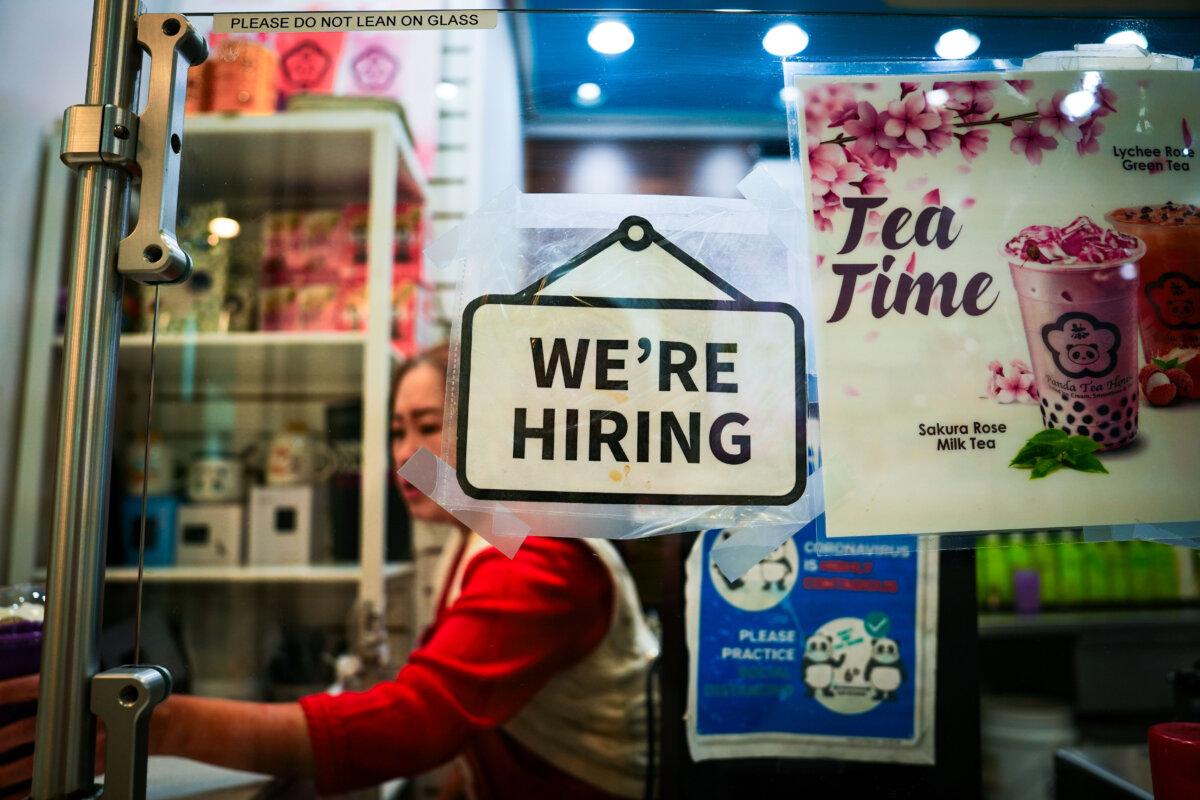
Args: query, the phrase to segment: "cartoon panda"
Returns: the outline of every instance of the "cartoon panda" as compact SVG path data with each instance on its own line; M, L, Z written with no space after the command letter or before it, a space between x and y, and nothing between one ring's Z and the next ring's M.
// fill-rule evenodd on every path
M897 642L885 637L873 640L871 655L864 672L864 678L873 690L873 699L893 701L897 699L896 690L906 678L903 663L900 658L899 646Z
M802 663L803 677L807 688L806 693L808 697L813 697L818 690L825 696L830 697L834 695L831 685L834 677L834 669L841 666L845 659L844 653L835 659L833 655L833 640L828 636L820 633L806 638L805 649Z
M786 581L793 571L792 563L787 557L784 547L781 546L772 552L758 564L759 573L763 581L762 590L767 591L773 583L777 591L783 591L786 587Z

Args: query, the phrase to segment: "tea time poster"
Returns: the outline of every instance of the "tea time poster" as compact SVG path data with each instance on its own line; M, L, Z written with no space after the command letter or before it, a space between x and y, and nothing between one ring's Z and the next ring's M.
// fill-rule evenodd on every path
M1200 516L1200 277L1200 162L1195 156L1192 128L1200 124L1200 80L1194 72L1139 71L940 74L843 79L828 75L797 77L799 139L806 185L814 286L828 534L841 536L1192 521Z

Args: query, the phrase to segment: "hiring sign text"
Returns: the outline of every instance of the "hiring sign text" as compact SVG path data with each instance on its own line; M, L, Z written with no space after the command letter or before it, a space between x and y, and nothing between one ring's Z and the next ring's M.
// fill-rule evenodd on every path
M631 216L618 230L557 271L517 295L478 297L464 312L458 421L457 474L464 491L475 498L610 503L698 504L791 504L804 489L804 383L802 324L796 309L784 303L754 303L657 234L645 220ZM582 296L556 289L569 273L610 262L618 258L644 260L646 276L663 269L683 269L681 288L690 280L696 284L680 297L638 297L639 285L620 286L624 296Z

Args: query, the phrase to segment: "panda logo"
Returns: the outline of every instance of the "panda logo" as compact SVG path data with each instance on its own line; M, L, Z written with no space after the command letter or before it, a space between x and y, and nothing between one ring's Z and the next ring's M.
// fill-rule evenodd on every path
M1121 331L1112 323L1104 322L1089 314L1082 312L1069 312L1042 328L1042 339L1059 371L1070 378L1102 378L1111 373L1117 366L1117 359L1121 344Z
M1173 330L1187 329L1194 330L1200 327L1200 284L1183 272L1168 272L1145 286L1145 294L1160 323L1167 328Z
M1099 357L1099 347L1095 344L1079 344L1079 345L1067 344L1067 358L1072 362L1080 366L1087 366L1096 362Z
M710 570L713 583L719 594L732 605L742 610L751 612L762 611L776 606L789 595L798 578L799 554L795 544L790 538L739 577L730 579L721 572L715 561L710 560ZM718 542L723 542L731 538L732 532L722 531L719 535Z
M872 689L874 699L880 701L893 701L897 699L896 691L905 679L905 672L898 645L894 639L883 637L872 640L870 657L864 672L864 679Z
M823 634L816 634L806 639L802 667L807 697L813 697L818 692L827 697L832 697L834 693L831 687L834 679L835 669L841 666L845 659L845 654L833 657L833 641L830 636Z

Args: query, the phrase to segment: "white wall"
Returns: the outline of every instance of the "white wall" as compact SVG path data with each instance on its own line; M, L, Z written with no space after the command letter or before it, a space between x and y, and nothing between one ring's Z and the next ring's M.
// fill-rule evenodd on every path
M32 270L44 133L61 115L66 106L83 101L89 49L92 8L91 0L52 0L48 2L0 2L0 132L0 255L0 583L4 577L11 495L26 334L27 308ZM67 169L55 160L49 168Z

